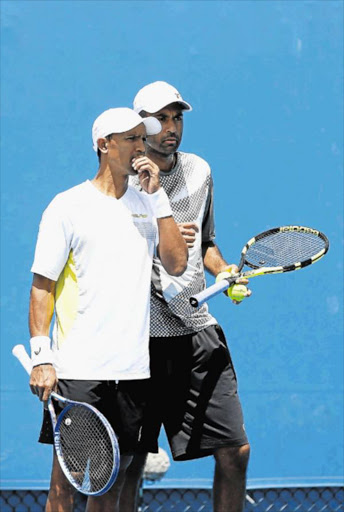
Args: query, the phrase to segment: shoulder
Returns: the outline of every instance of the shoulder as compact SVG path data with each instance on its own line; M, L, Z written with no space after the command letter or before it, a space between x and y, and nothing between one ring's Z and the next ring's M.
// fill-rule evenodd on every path
M178 157L182 166L188 166L193 168L197 168L197 170L202 170L207 174L211 174L211 170L210 166L206 160L197 155L192 153L178 152Z
M211 169L207 161L195 154L179 152L178 155L177 169L177 173L181 174L186 182L191 183L195 186L203 186L204 184L209 185L211 181Z
M54 200L61 201L67 201L72 200L76 198L83 197L88 194L90 183L89 181L86 181L82 183L64 191L60 193L55 196Z
M193 153L184 153L181 151L178 152L178 157L180 158L180 162L183 164L191 164L195 166L200 167L208 171L208 172L212 172L210 166L207 161L200 157L200 156L196 155Z
M44 215L51 213L56 213L65 214L69 207L79 202L88 195L87 192L87 182L78 185L57 194L48 205L44 211Z

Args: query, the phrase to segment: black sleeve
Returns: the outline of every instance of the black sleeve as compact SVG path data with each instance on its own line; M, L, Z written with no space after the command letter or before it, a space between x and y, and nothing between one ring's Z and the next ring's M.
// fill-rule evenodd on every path
M207 242L215 240L215 227L213 197L213 181L211 175L208 190L208 192L203 219L202 228L202 242Z

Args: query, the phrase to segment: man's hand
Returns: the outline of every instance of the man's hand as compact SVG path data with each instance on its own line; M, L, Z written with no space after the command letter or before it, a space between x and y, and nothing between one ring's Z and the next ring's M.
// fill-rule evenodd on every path
M52 391L56 390L58 380L56 374L54 367L50 364L44 364L37 366L33 367L30 377L30 386L32 393L37 395L41 401L47 401Z
M244 278L238 278L233 285L232 285L224 292L226 296L230 297L233 303L237 305L241 303L244 298L251 296L252 292L244 285L248 284L248 280ZM216 277L216 282L217 282L236 274L239 272L237 265L231 264L220 272Z
M144 156L133 160L132 165L133 169L138 173L140 184L143 190L149 194L152 194L157 191L160 187L160 171L158 166L151 160L148 157Z
M199 226L195 223L177 223L178 227L186 243L188 248L192 248L194 245L196 237L196 233L200 232L199 231Z

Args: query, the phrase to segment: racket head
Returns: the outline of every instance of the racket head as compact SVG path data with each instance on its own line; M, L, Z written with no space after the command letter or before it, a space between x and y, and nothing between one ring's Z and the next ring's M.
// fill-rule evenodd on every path
M253 269L257 269L265 267L273 269L278 268L282 272L286 272L303 268L316 262L326 254L329 248L329 241L323 233L315 229L303 226L282 226L265 231L248 241L242 251L241 260L239 266L240 271L244 264Z
M73 486L80 492L87 495L99 496L107 492L116 480L120 464L120 451L116 436L108 420L96 409L88 404L75 402L67 404L58 416L54 433L54 444L60 465L66 477Z

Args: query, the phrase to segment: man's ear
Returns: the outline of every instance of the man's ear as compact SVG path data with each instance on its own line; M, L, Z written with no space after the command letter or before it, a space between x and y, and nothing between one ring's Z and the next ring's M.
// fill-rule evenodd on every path
M106 154L108 151L108 147L107 149L108 143L107 139L103 138L100 138L97 140L98 148L102 153Z

